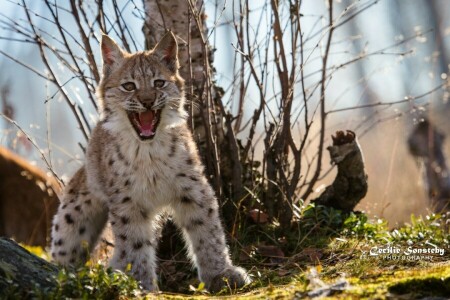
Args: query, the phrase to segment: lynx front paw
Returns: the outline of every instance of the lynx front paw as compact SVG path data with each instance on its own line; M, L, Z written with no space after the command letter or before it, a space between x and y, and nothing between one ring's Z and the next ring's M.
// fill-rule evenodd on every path
M251 280L245 269L239 267L231 266L223 271L223 272L219 274L214 276L205 282L207 290L213 293L220 291L224 287L228 287L234 289L240 288L246 284L250 284Z

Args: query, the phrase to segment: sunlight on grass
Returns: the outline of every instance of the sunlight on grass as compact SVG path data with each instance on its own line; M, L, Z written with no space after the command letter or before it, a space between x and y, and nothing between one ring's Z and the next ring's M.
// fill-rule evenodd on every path
M388 230L388 224L382 219L371 220L363 213L344 214L334 209L309 205L304 207L296 229L285 233L286 240L276 246L263 246L264 252L258 252L258 244L265 245L276 240L279 233L270 223L259 229L267 233L264 238L260 235L257 240L252 233L257 228L248 228L240 235L247 238L243 239L240 247L234 247L235 255L252 245L255 250L247 251L249 256L241 256L242 263L250 272L253 279L251 284L237 291L225 288L214 296L205 291L203 283L187 278L178 282L179 288L183 293L160 292L156 293L146 293L140 289L138 283L125 272L114 272L93 261L77 269L62 269L57 276L58 287L49 291L35 291L36 296L48 299L58 299L62 297L79 298L114 298L125 299L130 298L165 299L209 299L214 298L265 299L269 298L286 299L316 295L344 298L348 297L369 298L384 298L389 294L401 295L408 294L414 297L441 296L449 290L450 274L450 256L447 252L449 240L448 215L435 214L422 218L412 216L410 223L393 230ZM49 260L49 254L40 247L24 246L28 250L39 257ZM445 249L441 252L434 250L415 259L408 249L426 249ZM270 257L271 252L283 254L282 250L291 256L279 257ZM302 238L300 246L296 245L298 236L299 232ZM399 252L398 257L390 253L377 253L382 252L395 251ZM160 288L166 289L163 281ZM321 224L319 228L313 224Z

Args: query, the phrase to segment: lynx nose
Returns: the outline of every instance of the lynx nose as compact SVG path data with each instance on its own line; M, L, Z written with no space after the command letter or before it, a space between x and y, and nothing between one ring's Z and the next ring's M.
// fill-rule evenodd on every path
M149 109L153 106L155 101L154 100L153 98L145 98L147 99L142 99L141 102L145 108Z
M149 90L144 90L138 95L138 99L142 104L145 108L149 109L154 105L157 98L157 93L156 95L155 91Z

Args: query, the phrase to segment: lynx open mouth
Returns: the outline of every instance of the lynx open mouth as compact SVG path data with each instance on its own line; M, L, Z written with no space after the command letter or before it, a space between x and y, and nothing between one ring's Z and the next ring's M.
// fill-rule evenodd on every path
M160 120L160 116L161 110L149 110L142 112L138 113L134 112L128 112L128 117L131 123L137 134L141 140L147 140L151 139L155 136L157 128L159 124Z

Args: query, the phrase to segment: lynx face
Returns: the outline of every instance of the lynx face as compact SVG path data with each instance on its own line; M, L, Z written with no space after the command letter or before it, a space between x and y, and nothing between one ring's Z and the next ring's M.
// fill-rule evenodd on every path
M122 50L109 37L104 37L102 41L102 51L104 63L104 75L98 91L101 102L102 119L110 123L108 127L118 127L119 123L127 123L130 131L134 132L141 141L152 140L158 133L158 129L175 123L184 116L183 103L183 81L178 74L177 43L175 39L171 35L164 39L151 51L139 52L134 54L130 54ZM123 122L125 117L127 121Z

